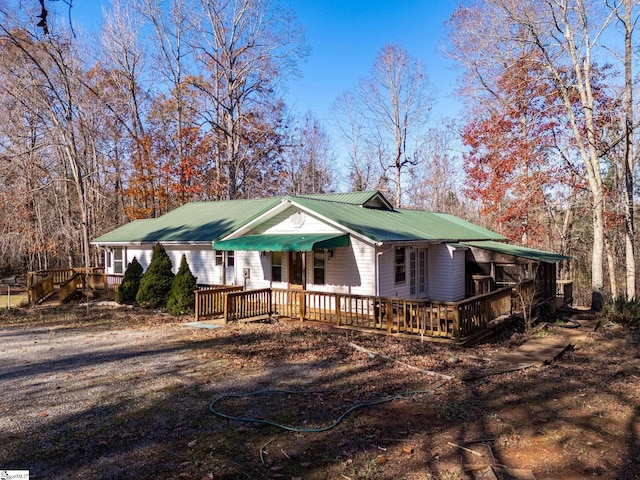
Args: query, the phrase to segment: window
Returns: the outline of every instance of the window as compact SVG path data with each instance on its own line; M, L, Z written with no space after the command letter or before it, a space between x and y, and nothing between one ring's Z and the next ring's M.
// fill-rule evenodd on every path
M410 263L409 267L410 285L410 295L416 295L417 273L417 255L415 251L410 251Z
M395 252L395 282L396 284L405 282L406 278L405 249L404 247L398 247Z
M223 251L217 250L215 252L215 266L222 266L223 264Z
M427 291L427 266L427 253L425 249L420 249L418 255L418 293L422 295L426 295Z
M234 267L235 263L234 251L228 251L227 254L227 267Z
M120 248L116 247L113 251L113 270L114 274L124 274L124 248Z
M322 250L313 252L314 261L313 266L313 276L315 285L325 285L325 271L326 253Z
M282 282L282 252L271 252L271 280L274 282Z

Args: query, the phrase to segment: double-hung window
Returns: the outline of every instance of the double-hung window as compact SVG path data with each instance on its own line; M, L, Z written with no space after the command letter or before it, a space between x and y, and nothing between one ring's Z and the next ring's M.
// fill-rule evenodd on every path
M326 252L323 250L318 250L313 252L313 256L314 260L313 265L313 277L315 285L325 285L326 256Z
M271 278L272 282L282 282L282 252L275 252L275 251L271 253Z
M405 247L400 247L395 249L395 283L398 284L406 282L406 266L405 251Z

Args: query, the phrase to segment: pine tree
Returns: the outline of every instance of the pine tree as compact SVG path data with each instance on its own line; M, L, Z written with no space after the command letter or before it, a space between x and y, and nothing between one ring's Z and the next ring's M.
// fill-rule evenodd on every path
M120 304L131 304L135 303L137 294L143 274L143 268L134 256L131 264L130 262L124 273L123 280L116 294L116 302Z
M167 303L167 310L174 315L180 315L194 312L195 301L196 277L194 277L190 269L184 254L183 254L179 270L173 280L171 289Z
M174 276L172 269L172 263L170 258L162 245L158 242L154 247L151 261L145 273L143 274L138 292L136 296L136 301L140 306L148 308L165 308Z

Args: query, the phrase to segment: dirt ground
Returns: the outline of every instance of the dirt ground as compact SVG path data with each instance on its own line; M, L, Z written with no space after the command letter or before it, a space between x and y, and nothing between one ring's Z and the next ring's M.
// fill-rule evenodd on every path
M510 328L495 338L465 349L447 344L374 335L287 322L229 326L215 330L184 327L175 317L126 308L68 306L62 309L33 310L13 309L0 313L0 469L29 469L32 478L135 479L436 479L479 479L488 465L505 466L535 477L511 476L496 468L499 478L640 480L640 331L607 323L553 364L462 382L493 364L492 359L526 341L524 335ZM245 422L216 415L210 410L211 406L222 415L263 419L267 423ZM354 345L382 354L373 356Z

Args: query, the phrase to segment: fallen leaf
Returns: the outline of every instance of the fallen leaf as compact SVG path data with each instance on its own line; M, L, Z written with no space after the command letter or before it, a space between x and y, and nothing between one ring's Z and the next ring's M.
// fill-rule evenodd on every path
M38 417L42 418L47 417L48 417L48 414L44 412L42 412L38 414Z

